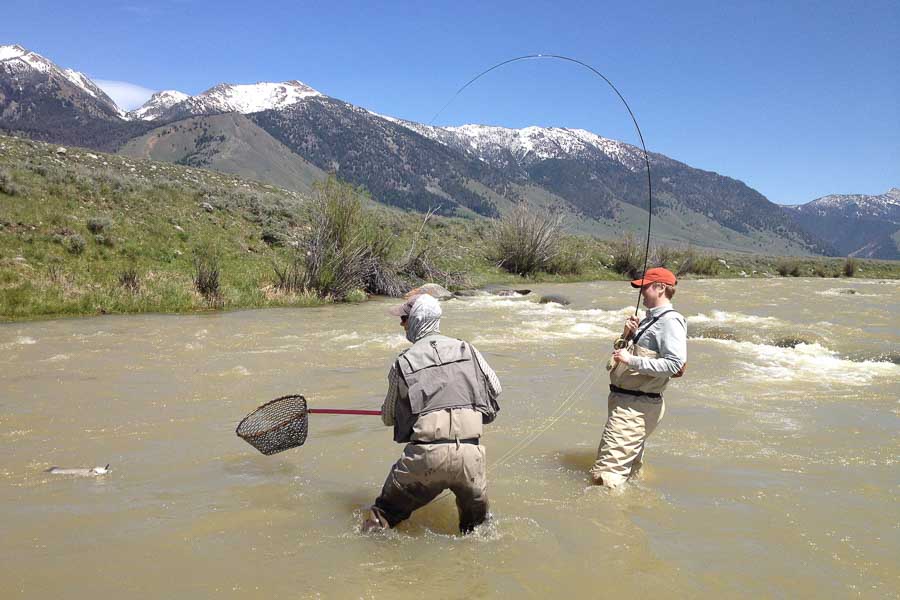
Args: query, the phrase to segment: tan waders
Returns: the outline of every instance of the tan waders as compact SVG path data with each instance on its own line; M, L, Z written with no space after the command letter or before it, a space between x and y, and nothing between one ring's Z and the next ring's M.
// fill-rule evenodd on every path
M646 440L652 433L664 416L665 406L663 399L646 396L636 396L612 391L608 396L608 419L603 432L597 458L591 470L591 475L595 483L616 488L637 473L641 466Z

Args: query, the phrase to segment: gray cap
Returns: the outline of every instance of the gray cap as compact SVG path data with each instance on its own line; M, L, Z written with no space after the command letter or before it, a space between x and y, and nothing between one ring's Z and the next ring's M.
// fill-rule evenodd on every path
M401 317L408 316L410 313L413 305L420 296L418 294L410 297L402 304L394 306L387 311L390 315Z
M388 310L388 314L401 317L408 317L414 310L420 319L439 319L442 314L442 310L437 299L428 294L418 294L412 296L402 304L395 306Z

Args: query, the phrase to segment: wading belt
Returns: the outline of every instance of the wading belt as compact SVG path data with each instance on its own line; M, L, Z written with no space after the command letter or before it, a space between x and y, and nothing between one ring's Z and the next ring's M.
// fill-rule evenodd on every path
M651 398L658 399L662 397L660 393L651 393L634 390L631 390L623 388L610 384L609 388L611 392L634 396L648 397Z
M479 445L479 438L469 438L467 439L458 439L460 440L451 439L438 440L428 441L412 440L408 443L419 445L432 444L455 444L457 443L462 444Z

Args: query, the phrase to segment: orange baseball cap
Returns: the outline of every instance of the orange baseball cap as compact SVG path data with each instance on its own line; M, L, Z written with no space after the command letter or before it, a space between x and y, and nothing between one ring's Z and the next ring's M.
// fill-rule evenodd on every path
M643 278L631 281L631 286L635 288L639 288L645 285L658 282L673 286L677 284L676 276L668 269L660 267L656 267L647 270L644 274Z

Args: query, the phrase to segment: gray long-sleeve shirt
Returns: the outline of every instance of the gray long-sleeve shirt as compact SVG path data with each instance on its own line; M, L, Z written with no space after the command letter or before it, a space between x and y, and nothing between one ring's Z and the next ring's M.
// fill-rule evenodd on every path
M646 315L639 325L636 333L646 330L639 339L637 345L656 352L658 358L649 358L632 356L628 363L630 367L642 374L660 377L670 377L678 373L687 361L687 333L686 320L681 314L674 311L672 305L665 305L648 310ZM655 317L667 311L671 311L651 326L647 328L651 320Z
M393 426L396 402L409 393L405 382L401 376L395 361L388 375L388 390L381 410L383 423L388 426ZM493 398L497 398L502 392L502 388L498 378L493 370L478 350L474 346L470 346L479 365L487 380L489 391Z

